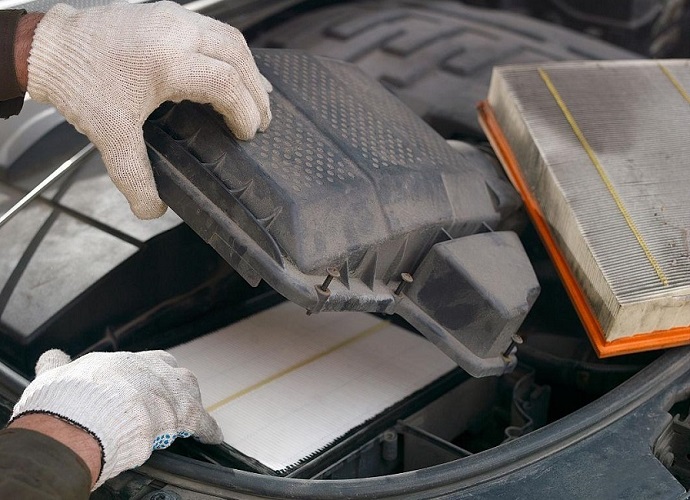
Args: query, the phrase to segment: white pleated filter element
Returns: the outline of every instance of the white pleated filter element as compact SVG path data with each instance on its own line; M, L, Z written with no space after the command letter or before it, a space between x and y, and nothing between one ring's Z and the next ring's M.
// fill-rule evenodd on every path
M285 472L325 450L340 438L455 368L455 364L427 340L369 314L350 312L332 312L309 316L297 305L286 302L191 342L169 349L180 365L193 371L199 382L204 406L218 422L224 433L226 443L238 451L277 472Z
M577 62L495 68L488 100L534 197L538 202L559 247L586 296L608 341L640 334L690 325L690 99L690 62L686 60L647 61Z

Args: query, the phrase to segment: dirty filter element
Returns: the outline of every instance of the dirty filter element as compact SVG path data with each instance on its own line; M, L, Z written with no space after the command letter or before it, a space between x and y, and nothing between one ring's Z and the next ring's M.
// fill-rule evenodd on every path
M525 204L553 259L600 357L690 343L690 64L688 60L560 63L496 68L494 72L487 102L480 104L480 120L512 181L521 193Z
M520 207L519 196L483 152L465 143L453 148L399 100L352 65L288 50L255 50L254 54L260 71L272 82L271 105L274 117L268 131L247 142L235 140L218 115L205 107L186 102L160 109L143 127L161 198L253 286L263 281L310 313L351 311L399 314L472 376L500 375L517 364L511 340L540 291L534 272L517 236L506 223Z

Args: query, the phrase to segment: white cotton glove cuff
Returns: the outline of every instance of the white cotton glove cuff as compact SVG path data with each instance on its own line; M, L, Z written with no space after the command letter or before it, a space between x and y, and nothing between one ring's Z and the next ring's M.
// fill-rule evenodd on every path
M147 117L164 101L178 102L184 99L211 104L224 118L227 125L238 138L245 140L252 138L257 130L264 130L272 120L266 87L243 37L235 28L192 12L171 1L137 5L118 3L81 10L62 4L56 5L47 12L36 28L28 64L28 92L34 100L54 105L76 129L85 134L99 150L112 180L127 199L135 215L145 219L159 217L167 208L158 195L143 136L142 126Z
M222 443L222 433L214 420L203 409L196 380L188 370L177 368L173 357L161 351L145 353L94 353L62 366L43 359L63 355L60 351L48 351L39 361L44 367L55 366L44 371L37 370L37 377L28 387L13 410L12 420L26 413L45 413L52 414L82 427L98 439L103 451L103 466L95 488L124 470L143 464L154 449L166 448L177 437L195 436L204 443Z

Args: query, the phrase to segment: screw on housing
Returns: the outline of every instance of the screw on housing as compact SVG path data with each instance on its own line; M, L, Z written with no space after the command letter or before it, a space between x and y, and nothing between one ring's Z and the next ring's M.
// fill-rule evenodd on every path
M413 282L413 277L408 273L402 273L401 276L401 281L395 291L395 295L401 295L404 290L407 286Z
M320 287L320 288L323 292L328 291L329 286L333 279L335 278L339 278L340 277L340 273L338 269L333 267L330 267L327 269L328 275Z
M506 357L510 356L511 353L513 349L517 346L522 344L523 340L521 336L517 334L513 334L511 337L511 342L506 350L504 351L503 356Z

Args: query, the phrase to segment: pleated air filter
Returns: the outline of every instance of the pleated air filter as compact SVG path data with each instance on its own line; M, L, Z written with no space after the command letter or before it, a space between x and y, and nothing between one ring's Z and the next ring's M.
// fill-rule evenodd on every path
M577 309L598 354L603 357L690 343L690 78L690 60L665 61L581 62L495 68L487 102L479 104L480 120L509 176L520 193Z

